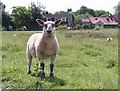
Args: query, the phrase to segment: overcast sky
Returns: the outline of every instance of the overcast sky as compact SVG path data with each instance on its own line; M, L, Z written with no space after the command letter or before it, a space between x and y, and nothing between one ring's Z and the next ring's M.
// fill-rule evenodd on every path
M14 6L24 6L28 7L29 4L30 6L30 2L34 2L37 3L38 1L43 5L45 6L47 11L53 13L57 11L67 11L68 8L72 8L73 11L76 11L83 5L89 8L96 10L105 10L111 12L109 13L114 13L114 11L113 7L117 5L119 1L120 0L1 0L1 2L3 2L6 6L6 10L7 12L11 12L12 10L10 9Z

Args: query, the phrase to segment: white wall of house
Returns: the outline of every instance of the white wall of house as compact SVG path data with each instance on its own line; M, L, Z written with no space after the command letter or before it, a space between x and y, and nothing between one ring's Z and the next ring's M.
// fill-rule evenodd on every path
M66 17L62 17L62 19L61 17L62 21L66 22L67 21Z

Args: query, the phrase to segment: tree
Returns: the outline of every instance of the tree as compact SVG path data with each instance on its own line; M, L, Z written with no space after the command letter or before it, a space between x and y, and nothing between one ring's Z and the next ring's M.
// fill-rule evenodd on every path
M21 6L13 7L12 14L12 20L16 26L17 28L21 28L22 26L26 26L28 30L35 30L39 28L38 23L37 25L36 20L37 18L44 19L44 17L42 13L43 13L42 7L44 7L40 5L42 4L38 3L36 6L32 1L31 6L28 7L30 8L28 8Z
M79 9L80 14L84 14L88 12L88 8L85 6L81 6L80 11Z
M31 6L29 7L31 10L32 16L32 20L30 28L31 26L31 30L32 28L36 30L37 29L39 28L38 23L37 25L36 20L37 18L42 19L44 20L45 16L43 14L45 11L45 6L43 5L41 5L40 1L39 3L38 1L36 6L34 2L31 2Z
M88 9L88 14L89 14L95 17L96 15L95 11L92 9Z
M116 14L120 13L120 1L119 1L117 6L114 7L115 11Z
M5 12L5 4L3 4L0 0L0 24L2 27L2 22L3 18L2 20L3 13Z
M5 3L4 5L1 1L0 4L0 8L2 15L1 19L3 19L1 21L3 22L1 22L3 27L7 29L8 29L9 25L11 24L11 20L10 15L6 12L5 11L5 7L6 9Z
M104 10L96 10L95 13L96 13L96 17L99 17L103 15L105 16L109 15L109 12Z
M98 10L94 11L93 9L88 8L85 6L81 6L80 9L75 12L74 11L75 20L74 24L77 25L75 24L79 24L80 17L81 18L94 17L106 16L110 15L108 14L110 13L104 10Z
M118 20L119 26L120 28L120 1L119 1L117 6L114 7L115 11L115 16L116 16Z
M18 7L13 7L12 14L12 20L14 24L15 24L17 28L19 28L23 26L27 26L28 21L29 21L31 13L30 15L30 12L32 12L28 9L22 6L16 6Z
M71 8L67 9L68 14L70 12L72 12L72 8Z
M44 19L43 13L45 10L45 6L43 5L41 5L40 1L39 3L38 1L36 6L34 2L31 2L31 6L28 8L31 8L32 12L32 16L34 19L41 18L39 19Z
M64 11L57 11L59 12L55 12L55 14L63 14L67 12Z
M84 14L86 18L86 15L96 17L100 17L102 15L107 16L105 15L109 15L109 12L104 10L98 10L94 11L93 9L88 8L85 6L81 6L80 9L75 12L74 11L75 16L79 15L84 16Z
M6 7L5 4L3 4L0 0L0 10L4 11Z

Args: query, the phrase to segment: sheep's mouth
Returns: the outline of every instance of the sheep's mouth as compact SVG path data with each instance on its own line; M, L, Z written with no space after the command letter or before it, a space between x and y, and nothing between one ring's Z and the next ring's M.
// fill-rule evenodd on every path
M47 36L50 37L52 36L52 32L51 31L47 31Z

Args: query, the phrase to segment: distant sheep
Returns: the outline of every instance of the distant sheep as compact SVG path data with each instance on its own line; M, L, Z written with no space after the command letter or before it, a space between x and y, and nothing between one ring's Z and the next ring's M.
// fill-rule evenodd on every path
M111 36L110 38L109 36L107 39L107 42L111 42L112 40Z
M61 22L61 20L60 19L53 22L54 21L50 21L44 22L44 21L40 19L36 19L36 20L38 24L43 26L43 32L41 33L37 33L32 35L29 39L27 43L27 47L26 51L28 58L28 74L31 74L31 65L32 59L33 57L37 58L40 62L40 66L42 71L41 72L41 77L43 78L45 77L44 66L45 66L44 61L47 56L50 57L50 77L53 77L54 75L53 70L54 64L54 60L55 62L56 57L59 47L57 39L55 35L55 26L58 26Z
M16 34L13 34L13 37L16 37Z

